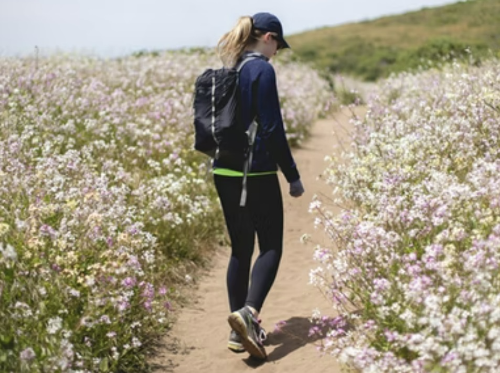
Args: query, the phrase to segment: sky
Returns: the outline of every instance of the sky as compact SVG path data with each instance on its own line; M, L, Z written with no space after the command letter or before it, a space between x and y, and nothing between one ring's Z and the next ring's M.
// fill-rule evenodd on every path
M228 0L0 0L0 56L20 56L34 53L36 47L43 54L65 51L111 57L118 56L141 50L181 49L187 47L214 47L221 36L235 25L240 16L264 12L274 13L281 21L285 36L325 26L331 26L371 19L457 2L457 0L257 0L248 1Z

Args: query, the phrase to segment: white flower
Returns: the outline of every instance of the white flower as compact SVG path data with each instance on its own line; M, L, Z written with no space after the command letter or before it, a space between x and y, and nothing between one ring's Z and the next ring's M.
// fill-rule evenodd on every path
M497 327L492 327L488 333L488 339L495 340L493 339L498 339L498 338L500 335L500 329Z
M2 252L3 257L7 260L16 261L17 259L17 254L14 248L9 244L7 244L5 248L4 248L2 244L0 242L0 252Z
M62 320L61 318L57 316L48 320L47 330L48 334L54 334L58 332L62 327Z
M20 352L20 359L24 361L30 361L34 359L35 359L36 355L34 351L31 347L29 347Z
M86 327L90 328L94 326L95 322L94 323L91 317L89 317L86 316L81 319L81 324L85 326Z
M155 255L153 251L151 250L147 250L143 255L143 257L148 264L151 264L155 262Z
M64 371L69 368L70 364L70 362L67 357L62 357L58 362L59 367Z
M322 267L318 267L309 271L309 284L317 287L321 287L325 285L324 273L324 269Z
M26 227L26 225L25 221L20 220L16 218L15 225L16 223L16 228L21 231L22 230Z
M322 203L321 202L319 199L315 199L317 200L312 201L309 206L309 210L308 210L310 213L321 208Z
M112 347L111 350L112 351L112 355L113 359L117 360L119 357L120 356L118 352L116 347Z
M312 314L312 318L315 319L319 319L321 317L321 313L319 309L318 308L314 308L316 309L313 309Z
M143 344L135 337L133 337L132 340L132 346L136 348L140 347Z
M95 285L95 280L93 276L86 276L85 281L85 285L89 287L91 287Z

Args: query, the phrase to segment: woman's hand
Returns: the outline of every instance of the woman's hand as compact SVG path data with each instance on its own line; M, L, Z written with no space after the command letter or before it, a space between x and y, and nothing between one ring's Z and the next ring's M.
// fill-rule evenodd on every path
M289 192L292 197L299 197L304 193L304 189L300 179L299 179L291 183L290 184L290 188Z

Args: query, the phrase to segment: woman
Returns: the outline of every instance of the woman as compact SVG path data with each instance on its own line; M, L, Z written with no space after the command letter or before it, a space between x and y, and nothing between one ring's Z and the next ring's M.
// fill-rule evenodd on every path
M268 61L281 49L290 47L283 37L283 28L277 17L269 13L258 13L251 17L241 17L235 27L221 38L218 44L218 52L225 66L236 66L249 54L255 57L243 65L239 74L240 118L246 127L256 118L258 126L253 153L253 158L247 181L247 200L244 207L240 207L243 171L220 159L214 160L214 180L224 214L232 249L227 275L227 286L231 313L227 319L232 329L228 345L229 349L236 352L247 351L256 358L265 359L267 355L263 346L263 333L259 325L258 316L267 295L275 279L282 253L283 237L283 202L277 173L278 165L290 186L290 195L298 197L305 193L286 138L278 95L274 68ZM260 253L251 271L251 283L249 287L250 268L256 233L258 238Z

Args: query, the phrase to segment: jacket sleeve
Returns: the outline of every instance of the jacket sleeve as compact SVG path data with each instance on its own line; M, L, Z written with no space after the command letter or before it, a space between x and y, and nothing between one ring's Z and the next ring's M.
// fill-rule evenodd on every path
M258 122L261 129L261 136L271 156L278 165L289 183L296 181L300 178L296 165L292 156L286 136L282 118L277 87L276 77L274 69L270 64L266 63L261 71L258 82L256 99L257 103L257 110Z

